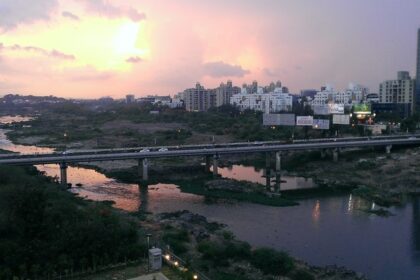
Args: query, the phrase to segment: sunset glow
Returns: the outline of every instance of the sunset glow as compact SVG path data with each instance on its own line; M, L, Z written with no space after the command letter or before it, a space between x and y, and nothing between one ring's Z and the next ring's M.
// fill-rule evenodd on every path
M15 93L42 95L49 94L70 97L92 97L107 96L120 97L132 92L138 96L150 94L174 94L199 82L209 87L215 86L231 78L236 85L257 80L262 84L280 80L294 92L307 88L318 88L328 82L340 89L352 81L363 84L376 91L380 81L401 69L414 72L414 63L411 59L415 52L414 34L417 26L419 2L409 0L402 8L392 1L357 1L348 7L331 0L322 1L326 5L319 5L311 1L283 1L267 0L264 5L251 0L205 1L180 0L175 2L165 1L117 1L41 0L38 7L25 7L25 1L4 0L0 10L0 94ZM378 14L391 14L398 18L394 13L404 14L404 22L382 21L376 19ZM354 22L351 9L356 9L359 18ZM404 44L390 44L391 40L405 42Z

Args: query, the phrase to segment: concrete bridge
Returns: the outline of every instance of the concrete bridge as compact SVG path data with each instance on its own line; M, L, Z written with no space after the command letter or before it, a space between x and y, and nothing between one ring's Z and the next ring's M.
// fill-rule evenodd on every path
M333 161L338 161L339 151L345 148L384 147L387 154L390 153L393 146L407 146L420 144L420 135L365 137L337 138L329 138L305 140L297 140L285 142L277 141L232 143L177 146L170 146L161 148L151 147L94 150L68 151L61 153L16 155L17 154L0 154L0 165L25 165L60 164L60 174L61 184L67 185L67 170L68 164L77 163L122 160L138 160L139 170L139 175L144 180L148 180L148 166L149 160L156 158L181 157L194 156L203 156L206 160L206 170L210 171L210 167L213 166L213 173L216 177L218 173L218 160L220 155L239 154L262 153L266 153L266 168L270 167L272 153L275 153L275 158L276 162L275 169L277 175L281 170L281 153L285 151L310 150L317 150L321 151L321 157L325 157L327 149L331 151L333 156Z

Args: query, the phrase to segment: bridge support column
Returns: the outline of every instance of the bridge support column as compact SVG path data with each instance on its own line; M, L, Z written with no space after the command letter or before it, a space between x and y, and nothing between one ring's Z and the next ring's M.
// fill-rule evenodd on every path
M266 160L265 164L266 166L265 170L266 182L266 187L269 189L271 186L271 173L270 175L271 169L271 156L270 152L266 152Z
M59 164L60 168L60 181L61 185L67 187L67 170L68 166L67 163L64 162Z
M280 193L281 189L281 176L280 172L276 172L275 185L275 191L279 193Z
M321 159L324 159L326 156L326 150L325 149L321 149Z
M217 155L213 155L213 176L216 177L218 176L218 160L219 156Z
M146 158L145 157L142 161L142 180L147 181L148 179L148 159Z
M336 147L336 149L333 149L333 160L334 162L338 162L339 155L339 151Z
M281 170L281 153L279 150L278 153L277 151L275 155L276 159L276 173L279 173Z
M391 153L392 145L387 145L386 148L386 154L390 154Z
M265 161L266 170L269 170L271 167L271 156L270 152L266 152L266 156Z
M139 179L140 178L142 178L142 159L138 159L137 171Z
M206 156L205 159L205 172L210 172L211 162L211 156Z

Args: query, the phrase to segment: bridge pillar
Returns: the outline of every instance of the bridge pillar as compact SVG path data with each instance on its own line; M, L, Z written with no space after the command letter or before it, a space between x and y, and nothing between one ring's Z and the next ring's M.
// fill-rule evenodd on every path
M277 151L275 155L276 159L276 173L281 171L281 152L279 151L278 152Z
M270 152L266 152L266 157L265 162L266 170L269 170L271 167L271 156Z
M213 155L213 176L216 177L218 176L218 160L219 156L217 155Z
M281 176L280 172L276 172L275 185L275 191L279 193L280 193L281 189Z
M338 162L339 151L336 147L334 150L333 148L333 160L334 162Z
M392 145L387 145L386 148L386 154L390 154L391 153Z
M142 159L138 159L137 171L139 179L140 178L142 178Z
M211 156L206 156L205 159L205 172L210 172L211 162Z
M147 181L148 179L148 159L146 158L145 157L142 161L142 180Z
M60 181L61 185L67 187L67 170L68 166L67 163L64 162L59 164L60 168Z
M266 187L269 189L271 186L271 173L270 175L271 169L271 154L270 152L266 152L266 157L265 164L266 166L265 171L266 183Z

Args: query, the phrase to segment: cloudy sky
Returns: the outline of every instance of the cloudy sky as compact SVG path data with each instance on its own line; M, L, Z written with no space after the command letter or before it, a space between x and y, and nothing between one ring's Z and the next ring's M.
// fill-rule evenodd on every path
M103 0L0 0L0 95L14 93L85 98L105 96L120 97L132 92L137 96L152 94L174 94L194 85L198 81L207 87L214 87L230 78L236 85L257 80L262 84L279 79L295 93L305 88L318 88L327 82L339 89L345 88L350 81L369 86L373 92L377 91L379 82L396 77L397 70L408 70L415 75L416 41L417 30L420 26L420 0L414 0L224 0L127 0L123 1Z

